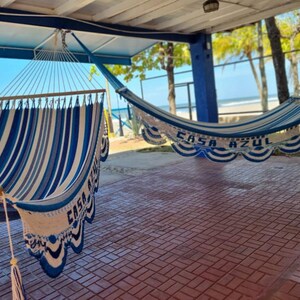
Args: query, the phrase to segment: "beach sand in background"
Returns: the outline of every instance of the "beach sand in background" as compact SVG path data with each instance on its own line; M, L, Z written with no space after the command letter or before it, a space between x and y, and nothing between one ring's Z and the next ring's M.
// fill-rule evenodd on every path
M128 151L132 151L153 147L157 147L144 141L145 140L141 137L123 136L125 137L120 137L110 138L110 148L109 153L112 154Z
M262 108L260 103L244 103L244 104L225 106L220 107L218 108L219 116L219 121L220 123L227 122L235 122L258 115L262 114ZM275 101L269 101L268 104L268 109L270 110L278 106L279 104L278 100L273 100ZM177 115L185 118L189 118L189 114L186 112L182 112L178 111ZM193 120L196 120L196 111L193 111ZM257 113L249 113L251 112L259 112ZM222 115L224 114L229 114L227 115Z

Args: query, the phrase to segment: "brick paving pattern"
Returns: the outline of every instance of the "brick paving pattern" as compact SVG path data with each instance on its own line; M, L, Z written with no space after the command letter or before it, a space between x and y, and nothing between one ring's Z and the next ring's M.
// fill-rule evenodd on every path
M136 176L103 187L97 197L97 211L94 224L87 224L85 230L85 246L81 255L75 255L70 249L67 265L62 275L55 279L48 278L41 269L38 262L24 251L20 220L12 221L13 232L16 254L20 260L20 267L28 299L58 300L63 299L108 299L146 299L175 299L179 300L200 299L258 299L295 300L300 298L300 158L277 157L260 164L250 163L240 159L228 164L217 164L201 159L188 159L184 162L151 171L141 176ZM0 222L1 248L0 263L1 270L0 281L0 300L11 299L10 289L8 244L5 225Z

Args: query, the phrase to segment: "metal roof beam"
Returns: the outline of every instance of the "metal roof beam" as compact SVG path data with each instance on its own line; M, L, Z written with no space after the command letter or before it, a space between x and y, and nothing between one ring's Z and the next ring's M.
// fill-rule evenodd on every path
M54 37L57 31L57 30L56 28L54 32L53 32L39 44L34 48L34 51L38 50L38 49L44 45Z
M24 48L2 47L0 47L0 56L1 58L22 59L30 60L34 59L35 55L38 51L33 49ZM103 64L112 64L129 65L131 64L131 60L129 57L97 55L93 54L101 60ZM91 63L88 56L84 53L79 52L75 53L73 52L74 55L79 62L84 63Z
M57 28L64 29L103 34L107 34L115 36L122 36L142 38L147 39L169 41L191 43L195 38L195 34L188 34L156 31L148 29L119 25L84 21L62 16L45 15L4 8L0 8L0 21L5 22L38 26L52 28Z
M116 37L112 37L112 38L102 44L90 52L94 53L106 46L110 44L118 38Z

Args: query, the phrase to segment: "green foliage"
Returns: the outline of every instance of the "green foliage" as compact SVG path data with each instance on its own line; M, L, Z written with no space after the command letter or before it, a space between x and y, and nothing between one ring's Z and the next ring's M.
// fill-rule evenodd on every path
M172 57L171 58L168 50L169 45L170 47L171 42L160 42L148 49L133 57L132 60L132 65L128 66L115 65L109 66L110 71L115 75L124 75L124 80L127 82L134 78L138 78L142 80L146 78L146 71L153 70L162 70L160 69L166 70L169 66L169 59L173 58L173 61L171 67L178 67L182 66L186 64L190 65L191 63L189 49L187 44L177 43L171 43L174 47Z
M213 49L214 57L217 62L225 61L233 58L234 57L238 57L241 59L245 57L252 57L252 54L257 53L258 49L258 36L256 24L236 29L231 32L224 32L216 33L213 37ZM263 47L265 51L264 55L270 54L270 46L269 41L265 33L266 31L265 26L263 26Z
M93 65L90 67L89 80L91 81L94 75L98 76L100 75L95 65Z
M216 62L223 62L231 59L234 57L238 57L242 58L251 56L255 53L257 56L258 42L257 44L258 38L256 24L236 29L231 32L221 32L213 35L213 51ZM276 20L282 36L282 48L284 52L292 51L290 42L293 37L295 49L300 49L300 13L298 9L296 11L286 14ZM263 40L264 56L271 55L271 50L270 43L266 33L266 27L263 25ZM291 54L287 54L287 58L289 58Z
M277 25L279 28L281 36L281 44L283 52L287 52L286 57L290 63L290 73L292 80L294 89L293 90L293 95L298 96L300 92L299 76L298 67L298 58L299 58L297 50L300 50L300 11L298 10L284 15L284 18L277 19Z
M287 14L286 13L285 18L279 19L277 20L277 24L279 28L281 34L282 40L282 48L284 52L289 52L289 51L296 49L300 49L300 14L299 10ZM287 53L287 58L291 59L291 54ZM293 45L293 49L292 49L291 45Z

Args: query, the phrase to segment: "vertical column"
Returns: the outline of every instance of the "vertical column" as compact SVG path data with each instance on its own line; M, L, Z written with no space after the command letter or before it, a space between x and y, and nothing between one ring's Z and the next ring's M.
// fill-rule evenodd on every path
M211 122L218 122L218 109L216 96L216 92L214 72L212 51L211 36L210 34L199 34L193 43L190 44L191 57L194 83L197 117L198 121Z

